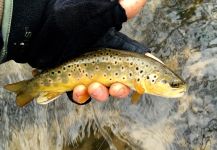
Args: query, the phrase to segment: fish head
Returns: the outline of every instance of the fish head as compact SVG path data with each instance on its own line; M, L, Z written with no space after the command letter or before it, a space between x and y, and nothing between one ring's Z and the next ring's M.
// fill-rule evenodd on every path
M159 71L153 71L153 73L150 73L143 82L142 85L145 90L145 93L159 96L169 98L177 98L183 96L187 89L187 86L184 80L182 79L171 70L167 68L166 69Z

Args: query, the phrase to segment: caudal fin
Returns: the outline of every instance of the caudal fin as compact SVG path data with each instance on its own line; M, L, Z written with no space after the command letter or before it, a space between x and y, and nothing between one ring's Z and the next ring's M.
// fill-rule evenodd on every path
M24 80L26 81L21 81L16 83L10 84L4 86L5 89L16 93L17 95L16 100L16 104L21 107L24 106L30 102L34 99L33 93L29 92L27 92L27 88L28 80Z

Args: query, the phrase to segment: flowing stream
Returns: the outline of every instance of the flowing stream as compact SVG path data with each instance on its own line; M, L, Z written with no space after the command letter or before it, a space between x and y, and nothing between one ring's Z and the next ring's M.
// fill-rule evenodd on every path
M78 106L70 102L64 95L54 102L44 106L38 105L34 102L24 108L17 107L15 103L15 95L7 91L0 87L0 150L110 150L213 150L217 149L217 0L156 0L154 1L149 1L141 13L135 18L124 25L122 32L136 40L148 46L156 56L160 58L171 68L184 78L188 84L189 88L185 96L179 99L167 99L148 95L144 95L138 105L132 105L129 98L122 100L118 100L111 98L107 103L101 103L93 101L89 104L84 106ZM0 65L0 85L31 78L31 67L25 64L18 64L11 61L4 64Z

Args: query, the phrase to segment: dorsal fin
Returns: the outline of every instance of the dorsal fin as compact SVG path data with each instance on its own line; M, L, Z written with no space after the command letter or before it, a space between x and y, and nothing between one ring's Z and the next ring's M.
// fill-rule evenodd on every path
M165 65L161 60L150 53L145 53L145 55L159 62L164 65Z

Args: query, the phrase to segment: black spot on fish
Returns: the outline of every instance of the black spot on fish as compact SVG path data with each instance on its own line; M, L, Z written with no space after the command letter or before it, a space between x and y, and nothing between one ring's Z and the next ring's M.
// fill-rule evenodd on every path
M146 65L146 67L149 67L149 65Z
M122 66L121 69L124 70L124 66Z
M59 69L58 73L60 74L61 72Z
M79 64L75 65L78 67L79 67Z
M110 70L111 68L111 66L107 66L107 69Z
M130 64L132 67L133 63L133 62L131 62Z
M140 70L140 73L143 73L143 70Z
M130 76L132 76L132 73L129 73Z
M158 76L154 75L154 79L155 78Z
M65 66L64 68L63 66L63 70L66 70Z
M107 77L107 75L105 74L102 76Z
M139 70L139 67L136 67L136 70Z
M112 79L113 78L108 79L111 81Z
M117 61L115 61L115 64L117 64Z
M51 72L52 75L56 74L54 73L56 72Z
M87 72L86 74L85 74L87 78L88 76Z
M117 76L118 74L116 71L115 75Z
M125 77L121 78L124 80L127 78Z
M70 68L72 66L69 65L66 67Z
M137 81L138 83L140 80L140 78L138 78Z
M149 75L148 77L147 75L147 79L150 79Z
M152 80L153 83L155 80Z
M129 58L127 58L126 61L129 61Z
M68 75L69 76L71 76L70 72Z
M87 64L84 64L84 66L87 66Z

